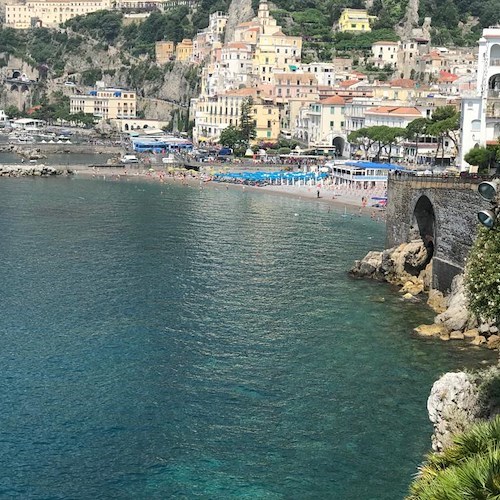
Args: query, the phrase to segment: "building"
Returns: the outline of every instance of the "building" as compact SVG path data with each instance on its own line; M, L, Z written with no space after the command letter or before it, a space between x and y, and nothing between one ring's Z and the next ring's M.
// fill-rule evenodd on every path
M193 41L189 39L184 39L177 44L176 51L176 60L180 62L189 62L192 56L193 52Z
M209 58L210 54L214 47L221 44L226 24L229 17L221 12L215 12L209 16L209 26L205 29L197 33L193 40L193 50L191 58L191 62L199 64L206 62Z
M133 91L114 88L102 88L90 91L88 95L74 95L70 96L70 114L82 113L91 114L98 118L105 119L132 118L136 117L136 93Z
M164 11L181 6L192 6L195 4L195 0L116 0L114 3L114 7L125 12L135 11L136 12L145 12L149 13L156 10Z
M362 9L353 9L347 8L343 10L338 22L339 31L344 32L355 32L353 33L367 32L371 31L371 22L376 19L376 16L369 16L366 10Z
M368 61L378 68L383 68L387 66L394 69L396 67L399 47L399 43L390 41L379 41L372 44L372 58Z
M155 56L157 64L164 64L174 59L175 50L175 46L173 41L157 41L155 44Z
M483 30L482 36L479 42L477 83L475 91L464 91L462 95L461 120L461 142L459 156L459 161L463 171L470 167L465 161L464 156L475 147L484 147L490 144L497 144L500 136L500 27L491 27Z
M266 141L275 142L278 138L280 129L279 120L279 108L270 100L261 98L256 88L242 88L228 91L212 97L206 96L201 96L193 102L195 113L195 125L193 129L193 140L197 143L217 143L223 130L229 126L239 127L240 122L242 103L251 97L253 101L253 118L256 123L256 129L257 135L254 142Z
M397 66L397 70L401 78L415 78L421 69L420 62L424 56L430 52L430 41L426 38L414 37L401 43L398 51Z
M336 74L335 67L332 63L318 62L314 62L307 64L302 64L300 67L303 72L305 72L315 75L319 87L331 87L338 83L336 79Z
M275 99L279 102L285 102L291 99L299 99L316 100L318 97L318 83L315 75L311 73L293 72L274 72L272 82L274 85Z
M346 147L345 124L345 109L346 99L339 96L333 96L322 100L311 103L300 110L296 133L296 137L306 143L308 147L312 147L334 153L336 156L341 157L349 151Z
M417 118L422 118L424 117L419 109L414 106L378 106L376 107L370 108L365 111L365 127L379 126L383 126L404 128L411 122Z
M5 6L5 26L17 29L27 29L33 27L44 27L55 28L66 21L72 18L80 15L84 15L101 10L108 10L112 8L111 0L18 0L20 1L7 3Z

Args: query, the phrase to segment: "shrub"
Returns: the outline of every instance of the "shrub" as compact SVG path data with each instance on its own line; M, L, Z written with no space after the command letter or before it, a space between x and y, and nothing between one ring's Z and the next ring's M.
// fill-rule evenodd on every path
M500 260L498 256L500 253L500 231L496 230L490 230L481 226L478 231L477 237L469 256L465 271L465 285L470 309L479 319L486 320L497 320L500 316Z

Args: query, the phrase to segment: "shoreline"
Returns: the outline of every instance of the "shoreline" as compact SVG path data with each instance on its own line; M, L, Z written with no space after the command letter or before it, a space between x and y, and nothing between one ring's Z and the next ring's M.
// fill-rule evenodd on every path
M74 168L70 169L74 177L123 180L136 179L160 183L179 183L191 186L202 186L219 187L224 186L228 189L234 189L245 190L289 197L301 200L307 200L330 205L340 209L344 208L357 209L357 213L379 219L385 219L385 209L368 205L373 191L363 189L341 190L332 185L326 185L319 188L320 193L318 198L316 186L285 186L275 185L257 186L202 180L199 173L194 171L185 175L170 175L165 170L155 169L151 171L133 167L118 167ZM369 202L364 206L361 198L366 198Z

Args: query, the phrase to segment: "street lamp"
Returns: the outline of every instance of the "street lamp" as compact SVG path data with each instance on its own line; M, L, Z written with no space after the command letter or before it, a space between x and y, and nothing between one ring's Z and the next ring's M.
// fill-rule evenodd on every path
M478 216L479 222L488 229L492 229L494 226L498 216L500 209L498 205L498 189L500 185L500 179L496 179L494 180L481 182L478 186L478 192L483 199L491 203L491 208L479 211Z

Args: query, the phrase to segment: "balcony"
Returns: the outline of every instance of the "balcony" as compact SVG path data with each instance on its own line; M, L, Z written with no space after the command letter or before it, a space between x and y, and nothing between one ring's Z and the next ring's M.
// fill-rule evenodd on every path
M488 92L487 97L490 99L500 99L500 90L493 90L489 89Z
M490 62L490 66L500 66L500 59L498 58L494 59L491 59Z

